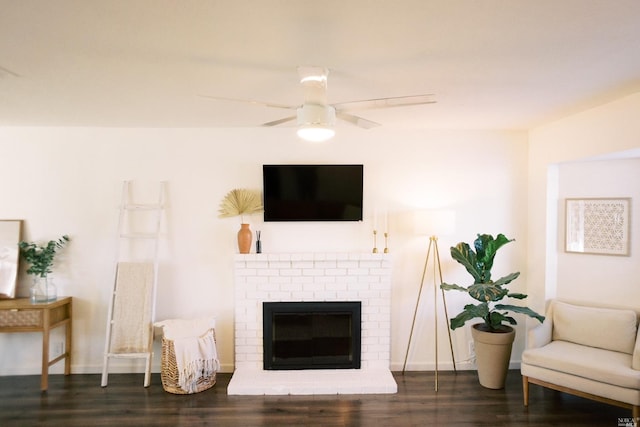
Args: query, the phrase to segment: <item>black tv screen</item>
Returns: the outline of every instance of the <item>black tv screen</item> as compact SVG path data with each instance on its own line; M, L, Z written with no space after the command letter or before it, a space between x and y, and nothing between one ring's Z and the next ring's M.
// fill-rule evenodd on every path
M363 208L363 165L348 165L263 165L264 221L361 221Z

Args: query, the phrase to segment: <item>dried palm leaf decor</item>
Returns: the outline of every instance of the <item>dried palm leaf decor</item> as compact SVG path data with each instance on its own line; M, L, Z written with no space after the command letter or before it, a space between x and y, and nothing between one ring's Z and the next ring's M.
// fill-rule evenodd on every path
M238 249L241 254L249 254L252 241L252 233L248 224L244 222L244 215L248 215L263 212L263 207L261 201L261 197L259 192L246 189L233 189L223 199L220 205L219 216L221 218L237 216L241 216L241 228L238 232Z
M241 216L241 222L244 223L244 215L249 215L263 212L263 208L260 194L259 192L247 189L233 189L224 197L220 205L219 212L219 217L224 218L228 217Z

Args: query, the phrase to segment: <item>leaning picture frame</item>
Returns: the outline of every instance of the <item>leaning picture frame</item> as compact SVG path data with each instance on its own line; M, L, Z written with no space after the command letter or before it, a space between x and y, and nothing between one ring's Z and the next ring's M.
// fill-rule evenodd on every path
M19 261L20 257L18 244L21 239L22 220L0 220L0 299L10 299L15 297L19 267Z
M630 256L630 218L631 198L566 198L565 203L565 251L571 253L578 253L607 255Z

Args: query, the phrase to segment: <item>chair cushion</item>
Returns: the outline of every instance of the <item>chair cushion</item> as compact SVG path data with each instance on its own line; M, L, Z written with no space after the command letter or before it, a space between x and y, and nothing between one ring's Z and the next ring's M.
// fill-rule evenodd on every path
M542 347L525 350L522 356L522 363L545 368L594 380L618 386L636 389L640 389L640 371L631 368L631 355L624 353L586 346L564 341L554 341Z
M634 349L637 331L637 315L633 310L621 309L612 309L578 306L556 301L553 307L553 340L561 340L603 349L632 354Z

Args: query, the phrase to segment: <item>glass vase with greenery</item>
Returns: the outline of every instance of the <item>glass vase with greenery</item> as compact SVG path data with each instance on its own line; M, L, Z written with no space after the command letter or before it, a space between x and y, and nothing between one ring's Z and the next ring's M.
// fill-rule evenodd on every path
M57 293L54 285L48 276L51 273L56 253L65 246L70 239L67 235L63 235L60 239L50 241L45 245L38 245L38 243L21 241L18 244L22 258L30 264L26 271L29 274L34 276L34 283L30 290L31 302L36 303L53 301L57 299Z

